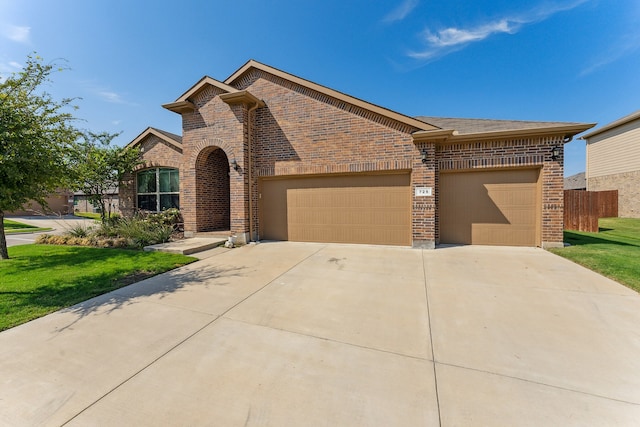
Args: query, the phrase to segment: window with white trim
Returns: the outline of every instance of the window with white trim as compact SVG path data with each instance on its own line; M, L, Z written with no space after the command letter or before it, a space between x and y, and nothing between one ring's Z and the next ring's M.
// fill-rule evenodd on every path
M138 172L136 176L137 186L137 209L159 212L171 208L179 208L179 170L171 168L154 168Z

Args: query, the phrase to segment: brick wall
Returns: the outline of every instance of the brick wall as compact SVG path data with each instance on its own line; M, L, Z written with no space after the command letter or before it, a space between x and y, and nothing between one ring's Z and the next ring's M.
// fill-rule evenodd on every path
M184 152L181 181L181 208L186 236L192 235L196 232L222 228L222 221L235 235L248 232L248 180L245 175L246 171L246 107L242 105L229 106L218 97L223 92L219 89L210 86L195 94L192 101L196 106L196 111L183 114L183 148ZM222 220L217 208L207 200L212 195L211 191L216 191L226 197L227 191L230 199L229 207L230 215ZM229 170L229 162L235 159L240 168L239 171ZM211 162L207 161L212 153L217 153L217 157ZM218 174L215 183L209 174ZM210 168L214 166L220 170L212 172ZM226 174L228 179L222 179L220 174ZM218 186L215 190L209 189L211 185Z
M588 178L587 189L593 191L618 190L618 213L619 217L636 218L640 218L640 170L633 172L627 172L618 174L593 177Z
M272 176L294 176L320 174L342 174L397 170L412 171L412 187L435 186L433 146L429 148L432 153L428 164L423 164L420 159L420 148L414 144L411 134L418 129L328 97L322 94L261 71L254 70L239 80L238 88L247 90L266 103L266 107L256 110L255 115L252 153L254 170L252 188L257 189L258 178ZM414 200L413 241L433 245L435 236L434 196ZM259 226L257 191L253 191L253 210L255 229Z
M139 143L139 144L145 164L137 168L137 171L153 167L164 167L181 169L182 157L182 150L154 135L150 134ZM132 216L136 208L136 190L135 173L125 176L119 187L119 209L123 216ZM182 181L182 170L178 172ZM182 198L179 203L182 205Z
M541 239L544 246L554 246L561 245L563 241L563 147L562 136L552 137L488 141L443 145L437 146L438 171L456 171L504 168L515 168L532 167L541 168L542 202L541 220L542 224L542 234ZM555 161L551 159L551 148L558 145L561 149L560 157Z

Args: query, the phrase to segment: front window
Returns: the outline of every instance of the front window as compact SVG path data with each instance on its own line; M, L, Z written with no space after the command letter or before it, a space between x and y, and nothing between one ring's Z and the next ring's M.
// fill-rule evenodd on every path
M159 212L160 211L171 208L179 208L179 173L178 169L162 168L155 168L142 171L137 174L137 208L139 209Z

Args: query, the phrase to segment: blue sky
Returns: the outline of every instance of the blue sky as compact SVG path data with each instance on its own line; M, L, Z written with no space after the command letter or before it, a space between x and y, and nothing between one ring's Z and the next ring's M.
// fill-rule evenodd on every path
M251 58L312 81L408 115L548 121L594 122L602 125L640 109L640 2L636 0L401 0L394 1L350 0L137 1L133 0L0 0L0 76L18 70L28 54L35 51L47 61L65 59L70 69L54 76L54 84L47 89L57 97L79 97L77 116L86 120L81 126L94 131L123 132L116 142L124 146L149 125L181 134L180 117L160 107L174 100L205 74L222 81ZM585 170L584 141L578 140L566 145L565 176Z

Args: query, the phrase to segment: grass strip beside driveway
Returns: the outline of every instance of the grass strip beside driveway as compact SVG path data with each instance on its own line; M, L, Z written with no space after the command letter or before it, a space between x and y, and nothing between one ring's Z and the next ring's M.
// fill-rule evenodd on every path
M4 219L3 224L4 222L5 234L24 233L30 233L44 231L50 231L52 228L41 228L26 224L15 221Z
M594 233L571 231L564 231L564 240L572 246L559 249L551 249L550 251L575 262L640 292L640 219L624 218L601 218L599 222L600 232Z
M107 249L87 247L42 245L22 245L9 248L10 259L0 261L0 331L10 328L34 319L146 278L194 262L196 258L173 254L116 249Z

